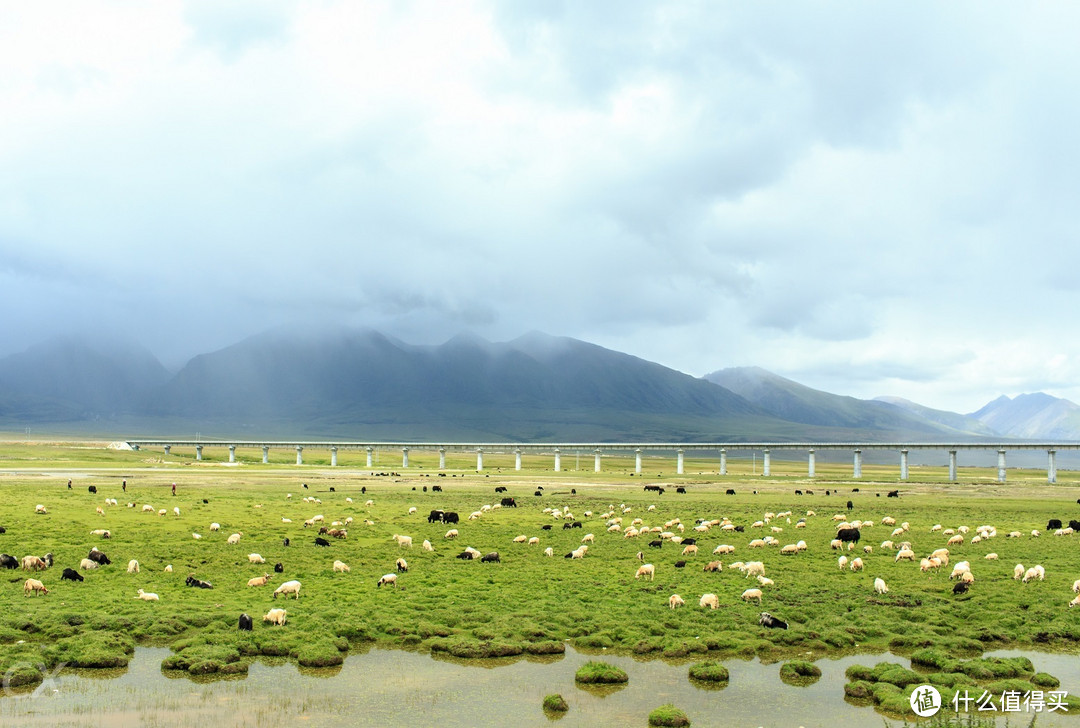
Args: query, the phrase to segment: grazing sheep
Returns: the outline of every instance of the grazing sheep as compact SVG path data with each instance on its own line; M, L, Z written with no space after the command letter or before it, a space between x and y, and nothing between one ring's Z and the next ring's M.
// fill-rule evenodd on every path
M1080 580L1076 580L1073 584L1072 589L1074 593L1080 593Z
M650 581L654 580L655 568L653 564L642 564L637 570L634 579L638 579L644 576L648 577Z
M48 595L48 591L42 582L36 579L29 578L25 581L23 589L24 591L24 596L28 596L32 593L36 594L38 592L44 595Z
M856 557L850 562L849 567L852 572L861 571L864 567L863 561L860 557Z
M139 573L140 569L139 561L132 559L129 563L127 567L127 573L132 574Z
M265 573L262 577L256 577L249 580L247 585L250 587L255 587L266 586L270 579L270 575Z
M265 564L265 559L260 554L256 553L251 553L248 555L249 563L254 564Z
M429 540L424 540L422 546L423 550L430 552L434 552L434 549L432 545Z
M449 529L444 536L444 539L452 539L458 537L459 533L457 529Z
M527 540L527 536L525 535L517 535L513 540L514 543L525 543Z
M962 545L964 542L964 538L962 534L956 534L947 540L947 546L958 545Z
M756 598L760 605L763 595L762 589L757 588L752 588L744 591L741 596L744 601L748 601Z
M158 511L158 515L160 516L164 516L167 514L167 510L163 508Z
M713 593L707 593L702 595L699 601L699 607L703 608L708 607L715 610L719 608L719 599L717 595Z
M408 572L408 565L404 558L397 558L395 564L398 572Z
M719 561L712 561L705 565L703 572L717 572L722 570L722 563Z
M1041 565L1037 565L1028 569L1025 573L1022 579L1023 584L1035 579L1044 580L1045 572Z
M76 581L80 582L84 580L84 577L74 570L69 568L65 568L62 573L61 580L65 580Z
M968 561L962 561L955 564L949 578L952 579L959 578L964 573L970 571L970 565Z
M744 578L747 578L751 576L764 575L764 566L763 562L757 561L750 561L752 562L747 562L743 568L744 574Z
M179 507L175 507L174 506L173 511L176 516L180 516L180 511Z
M219 524L215 522L210 524L210 531L215 532L219 530L220 530L220 524Z
M1068 607L1070 608L1076 606L1080 606L1080 595L1079 595L1069 602Z
M298 599L301 586L301 581L293 580L282 583L273 593L274 600L280 594L286 595L290 593L294 594L294 599Z
M85 558L80 561L80 568L83 570L87 570L96 569L100 566L98 563L88 558Z
M242 532L238 532L233 534L228 537L227 542L228 544L233 545L238 544L242 536Z
M335 560L333 563L333 572L349 573L351 571L349 566L343 562L339 560Z
M194 540L199 540L202 538L201 534L196 533L192 533L192 536Z
M482 563L501 563L501 559L498 552L490 552L486 554L480 559Z
M35 514L47 514L47 508L42 504L37 504L35 507Z
M863 549L864 553L869 554L873 553L873 547L870 545L864 545Z
M898 551L896 556L894 560L894 563L900 560L906 560L914 562L916 554L911 549L905 548Z
M830 549L836 550L843 549L843 542L839 539L833 539L830 543Z
M142 512L154 513L156 509L151 505L149 504L143 504L145 505L141 508Z
M193 575L189 575L185 580L185 585L194 588L209 589L213 589L212 583L204 581L197 578Z
M263 622L269 622L273 625L284 626L287 618L287 610L278 608L270 610L263 618Z
M784 555L791 555L798 554L799 550L796 544L787 544L781 548L780 553Z
M100 506L96 508L96 513L99 515L104 516L105 514L103 509Z
M284 569L283 562L279 562L274 565L274 572L277 573L283 573Z
M544 551L544 555L548 557L553 557L553 548L551 547L547 547Z
M288 518L282 516L281 521L283 523L291 524L292 520Z
M954 586L952 590L953 594L956 595L963 594L968 592L970 588L970 583L965 581L958 581Z
M380 587L386 584L397 586L397 575L392 573L390 574L385 574L377 583L377 587Z
M971 571L964 571L960 576L959 581L965 583L970 584L974 582L974 577Z
M412 515L416 513L418 508L414 507L410 507L408 510L408 515Z
M47 569L47 564L42 558L32 555L28 555L23 557L21 564L23 570L28 571L39 571Z
M165 566L164 571L167 573L172 573L173 571L172 564Z
M159 596L155 593L145 592L141 589L137 589L138 593L135 599L139 599L145 601L159 601Z
M985 561L986 560L997 560L999 556L995 553L989 553L984 556Z
M715 554L721 555L723 554L734 553L735 549L734 546L726 544L721 544L716 547L713 552Z
M885 594L889 591L885 581L879 577L875 578L874 585L874 589L877 594L881 595Z
M1014 568L1013 575L1013 580L1021 580L1025 573L1025 567L1021 564L1018 563ZM1076 591L1076 586L1074 583L1074 591Z
M698 551L698 547L695 543L684 547L681 555L696 555Z
M397 542L400 547L412 547L412 540L411 536L407 536L394 534L392 538Z
M253 628L253 622L250 616L245 613L240 615L238 622L238 630L245 631L251 631Z
M769 628L776 629L788 629L788 623L774 617L767 612L760 613L759 625Z
M838 560L838 566L841 571L845 569L848 563L848 557L841 555Z
M593 543L595 538L593 533L588 533L582 538L580 543L584 544L589 543Z
M681 596L677 594L672 594L669 598L668 603L670 609L675 609L682 606L685 606L685 602Z

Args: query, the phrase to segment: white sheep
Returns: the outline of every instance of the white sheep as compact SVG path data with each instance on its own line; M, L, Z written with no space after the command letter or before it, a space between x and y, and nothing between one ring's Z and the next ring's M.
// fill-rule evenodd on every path
M138 560L131 559L127 567L127 573L132 574L140 573L140 566Z
M47 514L47 508L42 504L37 504L35 507L35 514Z
M554 553L553 548L551 547L547 547L544 551L544 555L548 557L553 557Z
M878 577L879 578L875 578L874 585L874 589L877 594L882 595L886 594L889 590L885 582L882 578Z
M637 579L643 576L647 576L651 582L654 578L655 568L653 564L643 564L638 568L634 578Z
M180 511L179 507L174 507L173 509L174 515L179 516L180 516Z
M859 556L850 561L849 567L852 572L861 571L864 567L863 561Z
M594 534L588 533L581 539L581 543L585 544L586 543L593 543L595 539Z
M48 595L48 591L42 582L36 579L30 578L24 582L24 596L28 596L32 593L37 594L35 593L40 592L44 595Z
M215 522L210 524L210 531L213 532L220 530L220 524L219 524Z
M158 511L158 515L160 516L164 516L167 514L167 510L163 508Z
M515 537L513 540L514 543L525 543L527 540L527 536L522 534Z
M747 578L751 576L764 575L764 566L763 562L757 561L746 562L743 568L744 574L744 578Z
M269 583L270 575L266 573L261 577L257 577L253 578L248 581L248 586L251 587L265 586Z
M848 563L848 557L841 555L838 560L838 566L841 571L845 569Z
M260 554L256 553L251 553L248 555L249 563L254 564L264 564L265 560Z
M1021 580L1025 573L1025 568L1022 564L1018 563L1014 568L1013 575L1013 580ZM1076 590L1074 583L1074 591ZM1076 582L1080 584L1080 581Z
M333 564L333 571L335 572L350 573L350 567L343 562L339 560L335 560Z
M284 626L287 618L287 610L278 608L270 610L263 618L263 622L269 622L273 625Z
M143 592L145 591L141 589L137 589L138 593L135 599L139 599L145 601L159 601L159 596L155 593Z
M294 598L298 599L301 586L301 582L293 579L282 584L274 591L273 596L274 600L280 594L286 595L290 593L294 594Z
M1041 565L1037 565L1030 568L1026 571L1022 580L1025 583L1034 579L1043 580L1045 576L1045 570Z
M400 547L412 547L412 540L411 536L406 536L402 535L394 534L392 538L397 542Z
M164 571L167 573L172 573L173 569L172 564L165 566Z
M227 540L227 544L233 545L238 544L242 536L242 532L238 532L229 536Z
M105 514L103 509L99 506L100 507L96 507L96 513L102 516L106 515Z
M764 594L760 588L752 588L744 591L741 596L744 601L748 601L752 599L756 599L760 605Z
M88 558L85 558L80 561L80 569L84 570L97 569L100 565L96 562Z
M191 537L195 540L200 540L202 537L202 535L198 533L193 532Z
M105 539L111 538L111 531L104 529L97 529L90 531L91 535L99 536Z
M410 507L408 510L408 515L412 515L416 513L418 508L414 507Z
M389 573L391 574L386 574L382 577L380 579L377 584L377 587L380 587L386 584L397 586L397 575L393 573Z
M698 546L695 544L692 544L685 546L682 552L682 555L696 555L698 551Z
M685 605L683 598L677 594L672 594L669 598L669 609L675 609Z
M148 504L144 504L144 505L141 510L144 512L154 513L155 511L154 507L152 505Z
M702 608L708 607L715 610L719 608L719 599L717 595L713 593L707 593L702 595L699 601L699 606Z
M772 586L776 584L772 579L759 575L757 578L758 583L762 586Z
M998 557L997 553L989 553L984 556L985 561L986 560L996 560L999 558Z
M528 541L528 545L539 545L540 541L538 537L531 537Z

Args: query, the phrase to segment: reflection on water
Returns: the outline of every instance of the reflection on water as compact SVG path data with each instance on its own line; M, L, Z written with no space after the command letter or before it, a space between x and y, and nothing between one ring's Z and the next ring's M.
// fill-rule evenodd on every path
M849 665L908 660L890 655L857 655L816 661L822 679L805 687L786 685L779 678L780 663L764 664L757 660L726 660L731 679L723 689L689 680L687 666L606 654L602 658L628 672L630 682L613 690L582 689L573 682L576 669L594 657L568 649L565 655L481 661L379 649L354 651L341 667L304 669L281 658L260 658L251 665L248 676L197 682L181 673L159 669L168 648L138 648L126 670L72 670L46 682L35 693L0 698L0 726L149 726L206 728L207 723L222 726L425 726L549 726L556 720L561 727L613 725L645 726L650 710L671 702L686 712L695 727L730 726L880 727L900 724L843 698L844 672ZM987 655L1004 656L1026 654L1038 670L1054 674L1071 694L1080 690L1080 658L1071 655L1002 651ZM561 693L571 707L564 716L544 714L541 700L549 693ZM1043 713L1037 721L1038 728L1080 727L1080 718ZM1031 715L1013 714L1012 725L1027 725Z

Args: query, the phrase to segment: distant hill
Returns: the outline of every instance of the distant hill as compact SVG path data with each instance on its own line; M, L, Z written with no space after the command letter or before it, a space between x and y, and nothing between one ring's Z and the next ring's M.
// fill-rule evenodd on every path
M31 348L24 352L0 359L0 421L36 423L109 418L137 409L149 391L164 384L171 375L151 353L136 345L125 343L93 343L73 338L57 338Z
M1023 394L1013 398L1001 396L970 415L1002 435L1025 439L1068 440L1080 440L1080 406L1068 400L1041 393Z
M954 432L974 434L990 437L1002 434L972 415L963 415L952 412L930 408L899 397L882 396L874 399L903 409L929 421L937 423Z
M878 400L863 400L816 390L757 367L740 367L719 370L704 377L740 395L772 415L788 421L810 425L878 432L890 432L903 439L922 438L933 439L975 434L926 417L891 403ZM981 434L990 434L983 426Z

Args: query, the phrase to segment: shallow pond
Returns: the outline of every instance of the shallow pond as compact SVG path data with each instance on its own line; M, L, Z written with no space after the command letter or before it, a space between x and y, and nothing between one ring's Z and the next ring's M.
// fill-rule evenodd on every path
M780 663L726 660L731 682L721 690L706 690L689 683L687 666L606 654L601 658L568 649L566 655L547 659L463 661L434 658L428 654L376 649L350 655L339 669L307 670L279 659L253 663L246 677L195 683L183 673L174 676L159 669L169 649L139 647L127 670L71 670L55 677L34 693L0 698L0 726L188 726L203 728L209 723L224 726L439 726L445 728L480 726L646 726L649 711L670 701L686 712L694 726L793 726L818 727L897 726L901 721L888 721L870 707L851 705L843 700L844 670L852 664L873 665L886 660L908 664L906 659L889 655L857 655L817 661L823 677L810 687L788 686L779 680ZM576 687L573 676L578 667L592 659L602 659L623 668L631 678L627 685L603 695ZM1080 689L1080 656L1025 652L1038 670L1054 674L1071 695ZM540 708L544 695L561 692L571 707L562 719L548 719ZM1036 726L1080 728L1080 717L1042 713ZM1027 725L1032 714L1009 713L1013 726ZM994 652L987 655L1012 656L1019 652Z

